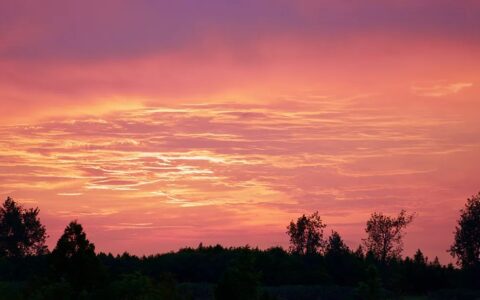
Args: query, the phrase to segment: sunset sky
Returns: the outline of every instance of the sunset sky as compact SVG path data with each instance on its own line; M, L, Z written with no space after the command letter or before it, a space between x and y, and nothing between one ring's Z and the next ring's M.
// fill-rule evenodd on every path
M286 225L301 214L318 211L327 225L326 234L336 229L353 249L365 238L364 224L373 211L396 214L403 208L417 215L407 232L404 255L411 255L419 247L430 257L438 256L443 264L451 261L447 252L459 212L468 197L480 191L480 0L366 0L362 1L282 0L223 0L129 1L1 0L0 9L0 198L11 197L28 207L39 206L41 220L47 227L51 248L68 222L77 218L99 251L149 254L204 244L271 246L287 246Z

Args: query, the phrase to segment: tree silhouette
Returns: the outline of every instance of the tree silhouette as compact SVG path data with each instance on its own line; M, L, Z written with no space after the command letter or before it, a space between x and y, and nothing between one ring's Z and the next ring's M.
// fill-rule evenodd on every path
M349 249L347 245L346 245L341 237L338 232L334 231L332 231L332 233L328 239L326 246L326 251L327 255L331 255L338 256L345 254L349 252Z
M449 251L452 256L457 258L457 263L464 268L479 267L480 265L480 192L477 195L467 199L465 206L461 211L460 219L458 221L455 232L454 242Z
M418 265L426 265L428 262L428 258L424 256L424 255L420 249L418 249L415 254L413 258L413 262Z
M364 267L359 264L359 259L350 250L343 240L338 232L332 230L332 232L328 239L324 259L327 271L331 280L340 285L355 285L363 275L361 268Z
M99 283L103 276L103 270L99 261L95 253L95 246L87 238L82 226L76 221L72 221L65 229L63 234L58 241L56 246L51 255L52 263L55 273L63 279L68 280L76 290L87 289Z
M0 256L15 257L22 257L32 255L40 255L48 253L48 249L45 243L47 236L45 226L41 224L39 217L38 219L39 209L35 208L26 209L16 203L12 198L8 197L4 202L0 210Z
M311 215L307 216L305 214L298 218L295 224L292 220L287 228L287 233L290 238L290 252L298 254L308 254L308 255L317 253L325 248L326 242L323 236L323 229L327 226L322 221L317 211Z
M368 236L363 240L368 252L372 253L373 255L383 263L390 259L401 257L400 256L403 249L403 242L404 230L413 220L414 215L407 215L406 211L402 210L397 217L386 216L381 213L373 213L367 223L366 229L365 230Z

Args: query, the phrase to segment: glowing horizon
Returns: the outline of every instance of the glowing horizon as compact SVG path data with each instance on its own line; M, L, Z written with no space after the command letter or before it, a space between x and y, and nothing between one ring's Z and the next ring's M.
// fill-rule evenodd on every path
M340 1L242 1L228 5L222 1L162 3L110 1L73 4L50 0L44 6L28 1L0 4L0 189L1 198L11 197L27 206L40 206L41 218L48 228L50 248L70 220L78 219L100 252L148 254L203 244L287 246L286 226L291 219L318 210L330 230L337 230L353 249L362 241L366 219L375 211L393 214L405 209L418 215L407 232L404 255L412 255L417 248L446 264L458 213L468 197L480 191L476 174L480 168L479 71L479 4L474 1L455 3L448 1L365 1L358 5Z

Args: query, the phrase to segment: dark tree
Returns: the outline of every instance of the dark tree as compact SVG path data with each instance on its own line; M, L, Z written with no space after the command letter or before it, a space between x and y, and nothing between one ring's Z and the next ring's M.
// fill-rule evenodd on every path
M103 269L95 253L95 246L87 238L82 226L75 221L73 221L66 227L64 232L58 241L56 246L51 255L52 263L56 275L69 281L76 290L88 289L100 283L103 276Z
M241 253L239 259L228 268L220 279L215 289L215 300L252 300L259 299L260 295L260 274L254 270L254 256L248 253Z
M456 227L455 233L454 242L449 251L452 256L457 258L457 263L464 268L479 267L480 265L480 192L476 195L468 199L465 207L460 212L461 214Z
M364 250L361 244L360 244L357 248L353 253L356 257L362 260L365 258Z
M47 236L45 226L41 224L40 220L38 216L39 212L39 208L34 208L26 209L16 203L12 198L8 197L5 201L0 209L0 256L15 257L22 257L32 255L40 255L48 253L48 249L45 243Z
M348 253L350 251L347 245L346 245L341 237L338 232L334 231L332 231L332 233L328 239L326 246L326 251L327 255L334 255L338 256L341 255Z
M303 215L297 219L295 224L292 220L287 228L287 233L290 238L290 252L298 254L314 254L323 251L326 245L326 241L324 239L323 229L327 226L322 221L317 211L310 216Z
M363 276L363 265L360 264L360 259L353 254L343 240L338 232L332 230L332 233L329 237L327 242L324 260L329 277L335 284L351 286L356 285Z
M403 249L403 242L404 230L413 220L414 215L407 215L406 211L402 210L397 217L386 216L381 213L373 213L367 223L366 229L365 230L368 236L363 240L368 252L372 253L374 256L382 262L385 262L390 259L399 258Z
M420 249L418 249L415 254L413 258L413 262L418 265L422 265L426 266L428 262L428 258L424 256Z
M440 268L441 266L440 262L437 256L436 256L433 261L433 262L430 263L430 265L435 267Z
M369 265L366 270L366 276L365 281L359 283L359 285L357 289L360 299L371 300L376 300L385 299L382 296L382 284L381 280L380 275L377 269L374 265Z

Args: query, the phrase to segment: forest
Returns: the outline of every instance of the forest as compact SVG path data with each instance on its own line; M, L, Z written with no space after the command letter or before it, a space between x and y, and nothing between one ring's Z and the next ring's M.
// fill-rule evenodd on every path
M301 216L287 224L286 231L290 240L290 248L275 247L263 249L248 246L240 247L224 247L220 245L199 245L195 248L184 248L174 252L139 257L126 252L120 255L96 252L94 243L89 240L81 224L76 221L69 222L52 251L46 245L47 232L39 217L39 209L25 207L11 198L7 198L0 208L0 299L145 299L183 300L198 299L232 300L375 299L480 299L480 193L468 199L458 218L450 249L446 249L455 260L456 264L441 265L438 258L427 258L419 248L413 257L403 256L403 240L407 227L417 217L403 210L394 217L375 211L366 222L364 239L358 249L350 249L337 231L328 232L319 212Z

